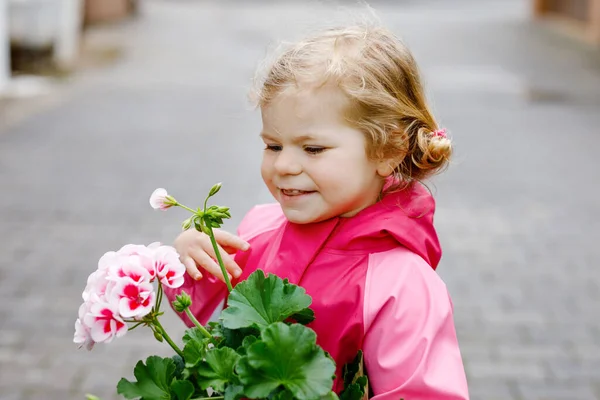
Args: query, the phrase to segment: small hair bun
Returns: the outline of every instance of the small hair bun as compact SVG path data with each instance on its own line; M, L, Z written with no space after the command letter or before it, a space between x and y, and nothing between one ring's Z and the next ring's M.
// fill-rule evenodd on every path
M420 129L417 138L418 150L413 155L413 161L418 168L422 171L425 176L434 174L441 171L447 166L452 154L452 142L448 137L446 129L440 129L432 131L425 129Z

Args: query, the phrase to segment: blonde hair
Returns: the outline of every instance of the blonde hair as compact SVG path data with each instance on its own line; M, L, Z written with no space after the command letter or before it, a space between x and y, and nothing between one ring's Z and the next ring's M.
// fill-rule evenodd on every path
M259 107L268 106L278 94L293 90L322 87L326 84L336 84L349 99L349 105L346 116L348 122L362 131L367 139L367 156L373 160L389 160L394 172L402 186L425 179L446 167L452 152L451 140L436 133L438 126L427 104L416 62L407 47L388 30L380 26L359 24L350 26L325 30L313 36L286 47L270 64L262 75L257 75L254 98Z

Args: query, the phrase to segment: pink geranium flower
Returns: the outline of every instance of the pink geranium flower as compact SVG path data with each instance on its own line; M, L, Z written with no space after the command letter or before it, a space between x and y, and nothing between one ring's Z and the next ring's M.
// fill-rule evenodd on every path
M107 275L107 279L114 282L118 282L122 279L127 279L135 283L150 282L153 277L156 273L152 264L153 260L151 259L146 260L144 256L132 255L130 256L121 256L116 263L109 267ZM148 262L151 266L147 266ZM152 272L149 271L150 268Z
M115 337L123 336L127 331L127 324L130 320L141 321L150 313L155 305L157 298L152 282L157 276L163 286L174 288L180 287L184 280L185 269L175 249L170 246L162 246L157 241L147 246L130 244L124 246L116 252L110 251L104 254L98 262L98 269L89 275L85 289L81 295L84 301L79 310L79 316L75 323L74 342L90 350L97 342L110 342Z
M104 254L100 259L98 263L98 270L103 271L104 271L108 270L109 266L114 264L118 260L119 256L120 255L113 251L109 251Z
M152 284L145 282L135 282L127 278L124 278L117 281L110 295L110 299L118 303L118 313L124 318L139 318L143 317L149 313L154 305L156 297Z
M92 294L94 294L99 297L103 296L106 292L108 288L110 282L107 278L107 271L99 269L89 275L86 287L82 293L82 297L85 302L89 301Z
M95 343L91 337L91 329L83 323L83 319L88 311L91 304L87 303L83 303L79 309L79 318L76 320L75 325L74 343L79 344L79 348L84 347L88 350L92 350Z
M153 257L154 248L157 247L157 243L153 243L149 246L129 244L122 247L117 253L121 257L133 256L137 256L142 266L147 270L150 275L150 281L154 280L156 273L154 266L154 262Z
M89 310L84 317L83 322L90 330L91 339L95 342L111 342L114 337L121 337L127 333L127 325L119 315L117 305L109 303L103 299L97 299L97 301L92 303Z
M180 260L179 255L173 247L169 246L160 246L155 250L154 257L154 263L157 273L158 278L164 286L171 288L178 288L184 283L184 275L186 271L185 267Z

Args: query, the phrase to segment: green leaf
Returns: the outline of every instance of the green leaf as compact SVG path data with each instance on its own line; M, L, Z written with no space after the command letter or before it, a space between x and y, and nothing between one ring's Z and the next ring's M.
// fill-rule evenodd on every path
M248 336L244 338L244 339L241 346L237 348L237 353L241 355L247 355L247 349L254 343L258 340L258 338L254 336Z
M305 308L305 309L298 312L292 315L288 318L288 321L291 320L301 324L306 325L314 321L315 318L314 311L309 308Z
M195 390L193 385L190 381L184 380L174 380L171 386L171 391L176 395L176 400L190 400L193 395Z
M170 385L173 379L176 367L174 361L170 358L163 358L156 356L151 356L146 359L146 366L141 360L137 363L134 369L134 375L138 382L131 382L124 378L120 380L117 386L117 392L128 399L134 399L142 397L145 400L171 400L170 389Z
M362 377L357 378L356 382L351 384L344 389L340 394L340 400L360 400L364 398L367 382L367 378L364 376L360 376Z
M297 400L312 400L325 395L332 389L335 366L333 361L325 355L324 351L316 345L316 334L310 329L302 325L288 325L280 322L270 325L261 332L261 340L251 345L247 350L247 356L242 357L238 363L236 370L243 385L246 397L255 398L267 397L270 393L281 385L292 393Z
M209 322L206 326L207 331L212 335L212 339L210 341L213 345L217 347L221 347L220 344L224 339L225 334L224 333L224 329L220 321L218 322Z
M239 385L229 385L226 389L224 393L224 400L238 400L244 398L243 387Z
M288 390L280 390L282 391L277 392L269 398L271 399L269 400L294 400L294 397L292 393Z
M363 365L363 354L360 349L353 361L345 365L343 369L344 384L344 388L340 394L340 400L362 400L367 390L368 380L364 373L362 363Z
M206 328L213 337L223 337L223 328L221 322L212 321L207 324Z
M176 354L170 358L174 361L174 363L176 368L175 369L174 375L175 379L181 379L185 366L185 362L182 357L177 354Z
M223 340L219 343L219 347L229 347L235 349L239 348L243 343L244 339L249 336L253 336L256 337L260 336L260 330L256 328L252 327L251 328L231 329L225 328L221 328L224 336Z
M244 281L237 284L228 297L228 306L221 314L225 328L234 329L253 326L264 327L275 322L283 321L290 316L303 310L311 304L311 299L301 287L288 283L287 278L285 281L273 274L266 277L263 271L257 270Z
M331 391L330 392L320 398L319 400L339 400L339 398L335 392Z
M362 350L359 350L353 361L344 365L343 371L344 387L347 387L355 381L356 376L359 372L361 368L361 364L363 356Z
M184 335L183 340L185 344L183 351L186 367L191 368L197 365L204 357L209 339L205 338L198 327L194 327L187 330Z
M234 373L234 367L240 357L233 349L225 347L226 348L212 349L206 352L205 356L205 360L200 363L196 369L198 385L203 389L210 387L217 392L224 392L226 383L237 383L237 378Z

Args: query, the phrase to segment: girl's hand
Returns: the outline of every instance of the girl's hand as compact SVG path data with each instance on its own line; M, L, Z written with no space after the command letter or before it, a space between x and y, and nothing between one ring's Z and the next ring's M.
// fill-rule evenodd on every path
M185 265L187 273L195 280L199 280L203 276L198 267L202 267L207 272L224 282L225 281L209 236L194 229L188 229L179 235L174 242L174 247L180 255L181 262ZM225 231L218 229L214 229L214 234L223 263L230 279L239 277L242 272L241 268L236 264L230 254L234 254L239 250L245 251L249 249L250 245L239 237Z

